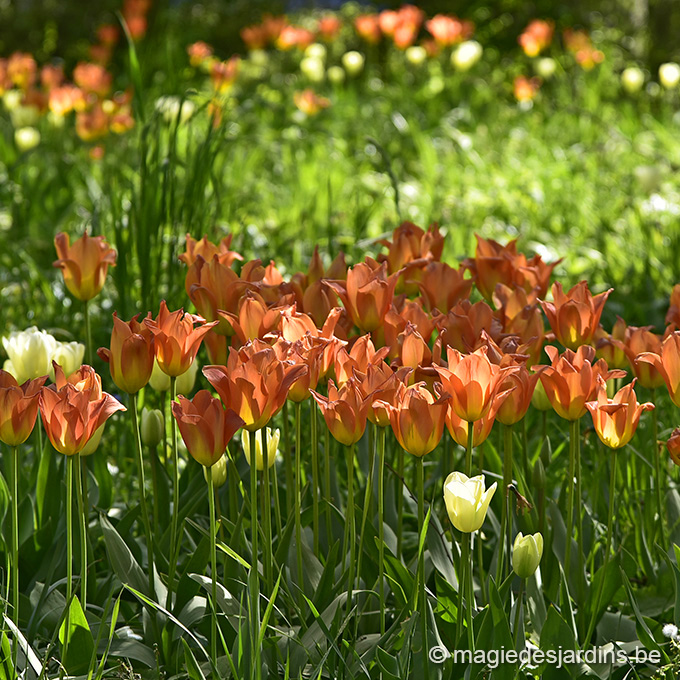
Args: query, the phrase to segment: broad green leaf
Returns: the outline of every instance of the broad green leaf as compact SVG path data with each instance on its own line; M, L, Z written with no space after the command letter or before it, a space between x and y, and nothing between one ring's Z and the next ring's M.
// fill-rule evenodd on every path
M122 584L131 586L141 592L147 593L148 588L148 581L142 569L135 559L130 549L104 514L100 512L100 521L107 553L112 567Z
M94 641L88 624L77 596L73 596L69 610L69 621L68 632L66 632L66 620L62 624L59 631L59 639L63 647L68 638L68 643L66 657L63 661L64 665L70 674L77 675L85 673L89 670L94 648Z

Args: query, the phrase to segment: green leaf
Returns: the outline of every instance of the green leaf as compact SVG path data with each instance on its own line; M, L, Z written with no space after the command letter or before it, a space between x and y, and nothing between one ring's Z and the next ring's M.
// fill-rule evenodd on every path
M148 587L148 581L143 571L135 559L130 549L104 514L100 512L100 520L107 554L114 571L123 585L129 585L143 593L147 593Z
M185 663L187 672L191 680L206 680L205 676L196 660L194 655L186 641L182 637L182 642L184 649Z
M71 601L69 612L69 620L68 633L66 633L66 620L62 624L59 631L59 639L63 647L68 639L68 644L65 658L63 663L69 674L76 675L88 672L94 649L94 641L88 624L77 596L74 596Z

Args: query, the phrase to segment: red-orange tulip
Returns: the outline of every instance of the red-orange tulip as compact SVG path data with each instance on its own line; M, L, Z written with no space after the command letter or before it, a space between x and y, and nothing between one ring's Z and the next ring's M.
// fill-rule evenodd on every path
M74 455L82 451L95 433L114 412L127 409L108 393L103 393L100 398L92 400L95 389L80 390L69 382L59 388L55 385L42 388L39 399L40 411L45 430L54 448L65 455Z
M617 392L613 399L608 399L605 380L598 375L597 384L597 400L588 402L586 406L591 413L596 432L601 441L609 448L616 449L623 447L631 440L637 428L642 411L654 409L654 404L650 403L638 404L634 388L635 379Z
M385 316L391 306L399 272L387 276L387 263L379 265L368 257L366 262L357 264L348 271L346 282L328 281L327 284L338 294L356 326L364 332L370 332L379 328L382 324Z
M226 366L205 366L202 372L218 393L226 407L234 410L242 419L247 430L256 431L267 425L270 420L282 407L285 402L291 385L309 370L306 365L296 365L289 361L281 361L272 347L256 339L239 350L231 349Z
M418 383L397 393L398 401L388 409L390 414L390 422L394 433L399 443L403 449L414 456L421 457L431 452L438 445L443 433L448 405L448 394L437 398L426 388L425 383Z
M339 386L343 385L348 380L356 373L365 375L370 364L379 364L388 355L388 348L383 348L376 350L369 334L358 338L352 346L349 352L343 347L337 348L334 364L336 381Z
M672 433L670 437L667 442L667 449L674 464L680 466L680 428L676 428Z
M586 403L595 397L597 388L597 376L602 377L606 381L611 378L625 377L625 372L620 370L609 370L603 359L593 363L595 356L595 348L583 344L576 352L568 349L561 356L555 347L549 346L544 349L552 361L550 366L533 368L540 371L540 379L547 397L557 414L570 421L580 419L587 411Z
M506 367L502 368L489 360L487 347L482 347L471 354L463 355L455 349L448 348L448 368L434 367L442 380L444 391L450 395L451 405L458 417L470 422L476 421L485 416L491 407L494 399L500 392L502 384L509 374L517 371L516 367Z
M228 234L216 245L208 240L206 235L199 242L193 238L190 234L186 234L186 250L178 258L190 267L200 255L205 261L210 262L216 255L221 264L229 267L237 260L243 260L243 258L239 253L229 250L233 236Z
M680 406L680 331L674 331L662 342L660 354L646 353L642 354L637 357L638 362L642 362L651 364L661 376L665 382L671 398L673 402L676 406Z
M237 314L221 310L218 311L219 316L231 325L239 341L244 344L257 338L263 339L266 334L272 332L278 325L280 318L280 311L273 309L269 309L261 295L251 290L246 290L244 295L240 298Z
M680 327L680 284L676 284L673 288L670 298L669 308L665 318L665 322L667 326L671 326L673 330L678 330Z
M494 399L490 408L486 415L473 423L473 448L481 445L488 437L491 431L496 418L498 406L503 403L505 398L502 394L499 398ZM449 404L446 416L446 425L449 432L454 441L463 447L467 447L468 441L468 431L469 423L459 417Z
M112 379L118 388L130 394L136 393L148 383L153 369L154 359L154 340L152 331L135 316L128 322L122 321L114 311L110 348L99 348L98 353L101 359L108 363Z
M233 410L224 408L219 399L215 398L206 390L199 390L191 401L180 395L177 401L172 403L172 412L177 422L180 433L191 456L202 465L210 467L220 460L229 442L237 430L244 425L243 421Z
M612 341L623 350L636 377L641 385L648 389L655 389L664 385L664 379L653 363L641 360L640 357L651 353L661 355L662 337L652 332L649 327L627 327L623 342L616 340Z
M509 390L508 394L500 403L497 408L496 419L504 425L513 425L519 422L525 415L530 405L536 384L539 378L540 373L531 373L522 363L514 373L509 374L501 386L501 391Z
M107 244L103 236L91 237L86 232L71 245L69 236L61 231L55 238L54 242L59 260L54 261L54 266L61 268L66 286L73 296L82 301L90 300L100 293L103 287L109 267L116 264L116 251Z
M591 343L599 326L601 315L606 301L612 289L594 296L589 292L587 281L581 281L565 294L561 285L558 281L552 286L553 302L540 301L542 306L557 340L567 348L576 350L580 345Z
M359 389L364 397L372 403L368 413L368 420L379 427L387 427L390 423L389 406L399 402L401 393L406 388L406 382L412 370L402 367L395 372L383 361L377 364L369 364L365 375L358 384Z
M346 446L350 446L358 441L365 431L368 412L371 402L370 398L364 398L354 377L350 378L339 390L331 379L328 384L328 398L312 390L311 394L319 406L329 431L335 439Z
M26 381L23 385L19 385L12 375L4 370L0 370L0 441L10 446L15 447L26 441L33 429L37 417L40 391L48 376Z
M499 338L501 331L500 322L494 316L493 311L486 302L482 301L473 304L468 300L463 300L450 310L447 314L436 317L435 322L440 334L439 337L442 351L448 347L455 349L461 352L471 352L478 348L483 330L494 339Z
M202 340L211 328L215 327L218 322L205 323L194 329L194 324L204 321L201 317L186 313L182 309L169 313L166 303L162 301L157 319L145 318L144 322L154 335L154 347L155 355L159 368L170 377L176 377L186 372L194 361Z
M442 262L434 261L427 264L423 270L418 280L418 285L422 296L429 311L436 309L445 314L455 305L462 300L468 298L473 284L473 279L464 277L465 269L455 269Z

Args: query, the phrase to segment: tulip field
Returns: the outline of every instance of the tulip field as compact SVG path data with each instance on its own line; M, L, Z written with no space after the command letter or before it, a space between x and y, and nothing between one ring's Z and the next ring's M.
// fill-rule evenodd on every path
M464 17L409 4L387 8L348 2L326 10L243 3L110 0L78 19L77 3L46 4L45 13L0 2L0 25L16 27L0 37L0 289L3 295L0 385L0 679L104 678L457 680L680 678L680 67L677 49L658 62L645 57L645 35L598 11L581 16L566 5L551 18L472 4Z

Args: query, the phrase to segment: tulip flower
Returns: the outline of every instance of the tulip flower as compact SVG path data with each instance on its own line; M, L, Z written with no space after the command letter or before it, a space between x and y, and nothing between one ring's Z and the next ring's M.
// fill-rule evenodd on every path
M141 439L143 444L149 448L153 448L157 446L164 440L165 434L165 423L163 413L158 409L149 409L144 407L142 411L141 424Z
M230 250L233 235L230 234L226 236L216 245L209 241L206 236L199 240L194 239L190 234L186 234L186 250L178 258L190 267L200 255L206 262L210 262L216 255L221 265L222 264L229 268L235 261L242 261L243 257L239 253Z
M461 352L471 352L478 348L482 332L485 332L492 337L498 337L502 331L500 323L487 303L482 301L473 304L468 300L463 300L445 314L440 315L434 320L439 333L439 339L442 349L450 347Z
M634 389L635 379L617 392L613 399L608 399L607 394L606 384L602 376L598 376L597 400L585 403L592 416L594 426L600 440L610 449L618 449L624 446L630 441L636 431L642 411L654 409L654 403L638 403Z
M312 390L311 394L319 406L327 426L334 438L341 443L347 446L351 446L359 440L365 431L368 412L371 403L370 399L363 396L358 386L356 379L352 377L338 389L333 381L329 379L328 388L328 398Z
M540 301L542 306L557 340L569 349L575 349L582 345L591 344L599 325L601 315L607 298L613 289L604 292L594 296L589 292L587 281L581 281L565 294L559 281L552 286L553 302Z
M464 533L471 533L480 529L486 516L489 505L497 486L495 482L486 490L485 485L485 479L483 475L471 477L459 472L453 472L447 478L444 484L444 499L448 515L455 528Z
M372 402L367 415L369 421L380 428L384 428L390 425L390 410L393 404L401 402L401 392L406 388L406 381L411 371L407 368L403 367L394 372L384 361L377 364L369 364L365 375L358 384L359 389L364 397Z
M543 536L539 533L524 536L520 531L516 537L513 545L512 560L513 569L518 576L523 579L529 578L537 569L541 560L543 552Z
M176 378L184 373L189 369L195 358L203 338L210 329L216 326L218 322L204 323L196 329L194 325L203 321L201 317L186 313L182 309L169 313L166 303L162 300L158 317L154 320L150 317L143 320L154 335L154 353L160 369L168 376Z
M430 311L437 309L441 312L446 313L460 301L469 297L473 282L473 278L464 278L464 269L455 269L442 262L434 261L427 264L423 270L417 282L426 307Z
M227 479L227 465L228 461L226 453L224 454L209 468L203 467L204 478L209 482L209 474L212 473L212 482L215 489L217 489L224 485Z
M61 342L57 341L56 347L52 356L52 364L56 363L60 365L65 375L69 376L75 372L82 365L85 351L85 346L81 343L75 342ZM51 371L50 378L54 379L54 375Z
M338 294L356 326L364 332L370 332L376 330L381 326L385 316L391 305L399 272L387 276L387 263L379 265L368 257L367 261L356 265L348 271L346 282L328 281L327 284Z
M671 399L676 406L680 406L680 331L675 331L668 336L663 342L659 354L649 353L645 353L638 355L637 359L638 363L647 363L653 366L663 379L669 392Z
M93 298L101 292L105 281L109 266L116 266L116 251L107 244L103 236L91 237L86 232L71 245L69 236L61 231L55 238L55 245L59 259L54 262L54 266L61 268L66 286L73 296L82 301L87 301Z
M280 429L273 430L267 426L266 431L267 463L270 468L275 464L280 438ZM255 433L256 449L256 469L261 472L264 468L263 439L263 430L259 430ZM251 456L250 433L244 429L241 438L244 454L249 465L251 464Z
M680 428L676 428L672 433L667 442L667 449L670 455L671 459L675 465L680 466Z
M176 378L176 393L186 395L192 392L196 379L199 368L198 361L194 361L186 372ZM170 376L162 371L156 359L154 359L153 369L148 383L151 388L158 392L166 392L170 390L171 384ZM208 337L212 334L208 333L205 337Z
M223 454L234 433L244 424L242 420L233 410L224 408L219 399L212 397L209 391L201 390L190 400L180 395L172 405L172 412L178 424L179 430L189 452L195 460L206 467L210 467L216 463Z
M282 408L292 384L306 373L308 369L305 365L296 365L289 361L282 361L276 355L275 350L261 341L255 340L239 350L231 349L228 361L226 366L207 366L203 368L203 373L222 399L223 403L237 412L244 422L244 426L249 432L254 432L267 425L273 416Z
M594 338L597 358L605 360L609 367L623 369L627 368L628 360L625 350L624 343L628 334L628 329L625 322L622 318L617 316L617 320L613 326L611 334L607 332L600 326L596 332Z
M335 369L334 371L338 386L341 386L355 374L366 375L369 365L379 365L385 358L389 352L389 348L376 349L371 339L370 335L363 335L356 340L348 353L344 347L339 347L336 352L334 361Z
M488 437L496 419L497 408L496 404L501 404L505 398L496 399L485 416L475 421L472 425L473 429L472 446L477 447L481 445ZM470 424L465 420L459 417L451 405L447 407L446 422L446 426L453 440L462 447L467 447L468 443L468 434Z
M263 297L259 293L247 289L240 299L238 305L238 313L234 314L223 310L218 310L218 315L223 319L227 320L233 329L240 343L244 344L251 340L264 337L278 326L281 314L277 309L269 309Z
M113 318L113 328L111 336L110 349L102 348L98 349L98 355L108 364L112 379L118 388L129 394L134 394L144 387L149 381L154 365L154 338L153 334L147 325L138 321L136 315L128 322L122 321L114 311Z
M519 422L525 415L531 402L535 387L539 378L540 373L531 373L524 365L520 365L514 373L509 374L500 387L502 391L511 390L499 405L496 415L497 420L505 425L513 425Z
M24 382L21 386L10 373L3 370L0 373L0 440L11 447L16 447L27 440L33 429L37 416L40 391L46 380L47 376Z
M649 354L661 355L662 338L651 331L651 327L627 327L623 341L613 340L624 352L635 376L643 387L653 390L664 385L664 378L655 365L654 361L649 361Z
M421 457L434 450L442 437L448 405L448 395L443 395L437 398L425 388L425 383L418 383L404 390L399 395L399 402L390 408L390 420L393 431L401 447L406 451L414 456Z
M57 348L57 341L53 336L33 326L23 331L13 332L7 337L2 338L3 347L9 358L4 365L4 370L12 374L19 384L43 376L49 375L52 370L52 361Z
M508 367L502 368L494 364L488 359L486 346L481 348L472 353L465 356L455 349L448 348L448 368L434 367L442 380L444 391L450 395L452 407L458 417L470 422L478 421L488 412L494 399L499 393L504 380L512 373L516 371L517 367Z

